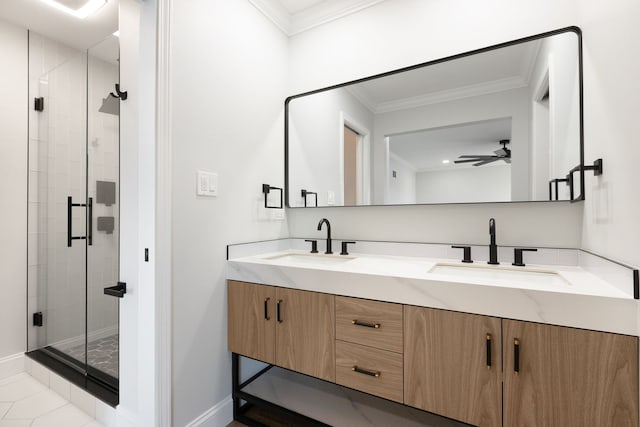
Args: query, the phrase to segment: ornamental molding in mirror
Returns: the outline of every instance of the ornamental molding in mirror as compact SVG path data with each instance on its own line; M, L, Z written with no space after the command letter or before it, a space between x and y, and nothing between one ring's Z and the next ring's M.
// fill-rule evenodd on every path
M553 201L584 200L581 31L576 27L569 27L313 91L289 97L285 103L285 199L287 207L316 206L305 202L301 189L316 195L317 207L334 206ZM580 171L571 178L570 170Z

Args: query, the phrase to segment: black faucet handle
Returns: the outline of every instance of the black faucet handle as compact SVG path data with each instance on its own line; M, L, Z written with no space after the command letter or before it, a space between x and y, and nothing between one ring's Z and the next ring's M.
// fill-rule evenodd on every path
M342 241L341 246L341 251L340 255L349 255L348 251L347 250L347 245L350 244L356 244L356 242L354 241Z
M457 249L463 249L463 258L461 262L466 263L473 263L473 261L471 258L471 246L457 246L455 245L450 247Z
M523 262L523 253L524 251L537 252L537 249L533 248L514 248L514 261L511 265L516 266L524 267L525 265Z
M310 242L311 244L311 249L310 253L318 253L317 246L317 240L313 239L305 239L305 242Z

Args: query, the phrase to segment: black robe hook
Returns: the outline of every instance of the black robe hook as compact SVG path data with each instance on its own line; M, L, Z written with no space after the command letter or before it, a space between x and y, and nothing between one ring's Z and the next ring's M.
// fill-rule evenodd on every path
M111 91L110 95L123 101L127 99L127 91L120 91L120 86L119 84L115 84L115 90L117 94L117 95L112 92Z

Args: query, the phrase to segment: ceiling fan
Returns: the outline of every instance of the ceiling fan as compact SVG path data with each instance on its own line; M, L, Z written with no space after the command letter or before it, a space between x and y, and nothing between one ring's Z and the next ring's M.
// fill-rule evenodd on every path
M474 163L473 166L480 166L484 165L500 160L502 160L509 164L511 163L511 150L507 148L507 144L511 143L509 139L504 139L499 141L500 144L502 144L502 148L494 151L495 155L461 155L457 158L461 160L455 160L454 163Z

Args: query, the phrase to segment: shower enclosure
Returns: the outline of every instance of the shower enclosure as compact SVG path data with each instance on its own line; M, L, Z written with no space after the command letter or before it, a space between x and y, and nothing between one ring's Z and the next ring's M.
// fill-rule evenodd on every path
M119 345L118 298L105 294L104 288L114 286L118 282L119 223L119 99L110 94L119 78L118 55L118 38L113 35L86 51L73 50L34 34L30 34L30 95L35 99L30 117L29 142L29 306L29 351L52 358L117 393Z

